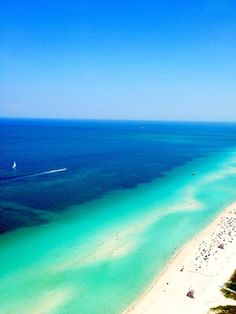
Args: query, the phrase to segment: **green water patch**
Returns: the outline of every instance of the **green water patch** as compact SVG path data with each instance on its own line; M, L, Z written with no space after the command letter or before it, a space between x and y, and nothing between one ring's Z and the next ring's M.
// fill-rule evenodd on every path
M229 151L193 161L168 173L164 177L147 184L140 185L136 188L125 191L114 191L105 197L81 206L74 206L47 224L11 232L0 237L1 250L0 255L0 312L23 313L32 313L36 307L48 313L120 313L132 303L150 284L155 276L159 274L173 254L188 240L206 225L226 206L232 201L236 199L236 192L235 153Z

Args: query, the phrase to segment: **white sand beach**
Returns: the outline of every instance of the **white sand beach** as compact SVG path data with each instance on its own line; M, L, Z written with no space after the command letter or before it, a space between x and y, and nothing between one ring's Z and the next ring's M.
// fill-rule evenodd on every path
M125 313L154 313L171 314L175 313L188 314L207 314L210 308L220 305L231 304L236 305L236 301L230 299L226 299L220 291L220 287L228 280L236 268L236 201L227 208L209 225L195 237L184 246L173 258L169 263L166 268L156 279L149 288ZM193 291L193 298L187 296L188 291Z

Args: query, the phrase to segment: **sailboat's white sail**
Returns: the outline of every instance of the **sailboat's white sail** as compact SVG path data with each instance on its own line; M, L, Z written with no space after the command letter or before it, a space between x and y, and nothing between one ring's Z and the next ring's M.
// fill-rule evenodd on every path
M14 160L12 167L12 169L15 169L16 167L16 162Z

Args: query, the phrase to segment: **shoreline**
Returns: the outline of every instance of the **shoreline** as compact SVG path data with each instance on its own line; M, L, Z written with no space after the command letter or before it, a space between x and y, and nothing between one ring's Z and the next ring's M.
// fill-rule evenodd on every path
M159 313L161 309L163 314L171 314L175 313L190 314L207 314L210 308L215 306L229 304L236 305L236 301L225 298L220 291L220 287L228 280L236 268L236 202L234 202L217 215L214 220L183 246L170 260L164 269L157 276L152 283L142 295L127 309L123 312L124 314L137 313ZM194 298L191 298L186 295L189 291L193 291Z

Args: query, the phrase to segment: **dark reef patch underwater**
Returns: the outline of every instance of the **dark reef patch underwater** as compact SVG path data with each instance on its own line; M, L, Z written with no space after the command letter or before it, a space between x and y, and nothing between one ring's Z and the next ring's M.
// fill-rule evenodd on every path
M198 123L125 121L88 121L0 119L0 233L23 227L37 225L51 220L71 206L82 204L101 197L115 190L129 189L162 176L173 168L180 166L197 157L206 156L212 152L225 150L236 144L236 125L228 123ZM26 175L67 167L66 172L46 174L42 176L28 177ZM16 169L12 169L13 160L17 163ZM19 177L19 180L8 180L14 177ZM87 214L81 211L81 215Z

